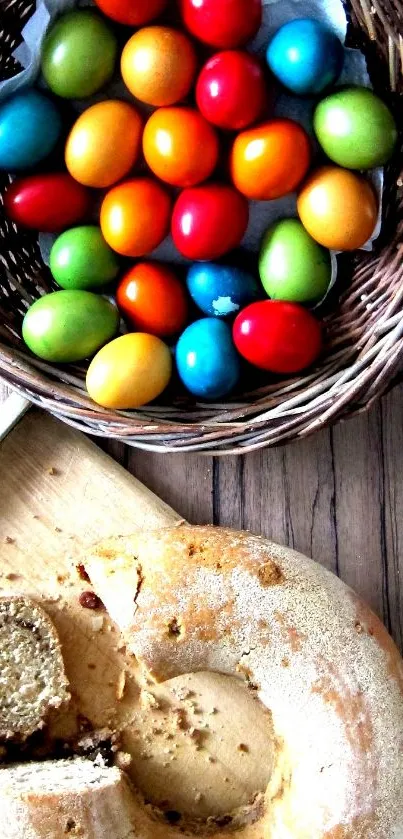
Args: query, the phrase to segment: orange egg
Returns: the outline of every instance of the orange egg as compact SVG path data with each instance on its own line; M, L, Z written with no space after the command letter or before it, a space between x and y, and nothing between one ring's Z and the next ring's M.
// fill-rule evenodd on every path
M378 203L373 188L367 180L351 171L333 166L324 166L313 173L303 187L298 198L298 212L303 225L313 238L327 248L339 251L351 251L361 248L370 238L376 226L378 213Z
M153 172L162 180L172 185L183 188L194 186L208 179L215 169L218 160L219 150L218 138L214 129L197 110L187 107L170 107L159 109L153 113L146 125L143 137L143 149L146 161Z
M292 192L300 185L308 170L311 158L311 145L308 135L301 125L289 119L275 119L240 133L234 142L230 159L231 176L237 189L251 200L273 200Z
M171 211L171 198L165 189L158 183L150 178L139 178L126 181L110 190L105 197L101 207L100 224L103 236L112 249L125 256L135 257L142 256L152 251L163 241L169 230Z
M68 137L65 152L66 166L74 179L87 186L98 188L105 188L115 183L127 174L135 164L140 154L143 123L141 116L133 105L117 100L107 100L91 106L81 114L74 124Z
M140 30L131 37L124 48L121 60L121 71L123 79L131 93L141 101L154 106L166 106L171 105L185 98L190 90L197 70L197 59L193 45L185 34L166 26L151 26Z

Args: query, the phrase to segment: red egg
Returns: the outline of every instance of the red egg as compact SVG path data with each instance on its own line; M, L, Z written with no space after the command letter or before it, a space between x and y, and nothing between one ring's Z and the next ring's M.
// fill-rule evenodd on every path
M162 13L167 5L168 0L96 0L97 5L102 11L106 15L119 23L134 27L138 27L150 22Z
M244 44L255 36L260 27L262 20L262 0L180 0L180 7L183 21L188 30L197 38L207 44L220 49L230 49Z
M156 262L140 262L125 275L118 286L116 297L118 307L132 327L137 331L149 333L160 337L173 335L180 332L186 325L188 313L188 302L185 288L171 268Z
M200 261L217 259L238 246L245 234L249 218L248 201L230 186L218 184L207 184L184 190L179 197L175 205L172 220L172 235L175 244L180 253L190 260Z
M197 104L204 117L210 122L222 129L238 131L244 129L262 118L271 99L262 66L257 58L241 50L220 52L210 58L201 71L197 85L196 94Z
M5 208L8 216L17 224L43 232L58 232L73 225L84 218L89 213L91 202L91 193L85 187L78 183L68 173L48 173L28 176L16 180L11 184L6 193L4 199Z
M290 374L299 372L313 364L320 354L323 342L322 325L310 312L298 304L267 300L250 305L239 314L234 323L233 334L235 344L240 354L253 365L261 369L277 374Z

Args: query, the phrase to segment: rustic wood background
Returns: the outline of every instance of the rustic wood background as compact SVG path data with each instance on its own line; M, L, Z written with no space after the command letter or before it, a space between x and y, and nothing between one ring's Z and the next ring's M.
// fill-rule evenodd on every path
M239 458L213 458L191 455L158 455L141 452L113 442L101 444L106 451L191 523L211 523L247 529L293 547L314 558L336 573L364 597L383 619L399 647L403 650L403 387L398 387L369 414L320 433L309 440ZM5 398L6 389L0 385L0 401Z

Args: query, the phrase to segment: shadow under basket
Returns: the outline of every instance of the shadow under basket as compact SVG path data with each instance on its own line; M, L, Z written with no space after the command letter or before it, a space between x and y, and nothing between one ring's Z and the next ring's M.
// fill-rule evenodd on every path
M403 24L401 0L354 0L346 4L349 20L348 45L364 50L375 91L388 102L399 122L400 139L394 159L387 168L383 200L384 214L382 234L371 254L358 253L340 260L342 295L325 316L326 347L318 365L305 376L284 380L257 376L253 384L249 375L247 392L238 392L224 404L198 403L173 385L162 402L131 412L104 411L90 400L85 391L85 366L60 367L43 363L28 353L21 339L21 321L28 305L42 293L53 289L51 278L41 259L37 238L8 222L0 202L0 377L28 399L76 428L96 436L118 439L135 447L157 452L192 451L210 454L240 454L308 436L319 429L369 408L394 382L403 360L403 187L402 166L403 82ZM1 0L0 25L0 78L11 77L18 69L11 55L21 39L20 32L36 6L31 0ZM3 173L0 177L0 196L4 191L10 178Z

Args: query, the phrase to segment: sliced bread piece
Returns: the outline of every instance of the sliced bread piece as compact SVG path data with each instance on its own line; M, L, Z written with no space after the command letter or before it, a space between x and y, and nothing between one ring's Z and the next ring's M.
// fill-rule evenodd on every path
M22 596L2 596L0 600L0 740L25 739L43 726L45 718L51 709L56 709L69 699L68 682L65 674L61 648L55 628L45 611L30 599Z
M83 839L130 839L136 835L134 831L132 794L128 781L119 769L96 765L91 761L80 757L66 760L21 764L0 769L0 836L4 839L57 839L79 837Z

